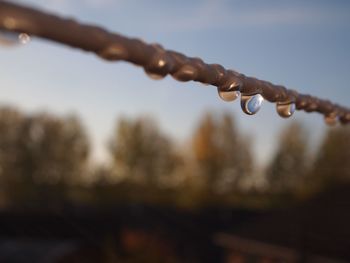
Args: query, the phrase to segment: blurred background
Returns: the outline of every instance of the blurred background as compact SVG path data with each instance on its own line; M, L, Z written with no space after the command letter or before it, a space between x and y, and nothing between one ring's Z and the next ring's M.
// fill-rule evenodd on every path
M288 120L279 117L273 104L266 102L255 116L247 116L241 110L239 100L227 104L219 98L216 88L192 82L180 83L169 77L156 81L148 77L142 69L123 62L113 63L102 61L98 56L33 37L26 45L5 42L10 35L0 32L0 196L0 262L350 262L350 127L341 126L327 127L320 115L297 112ZM207 63L219 63L228 68L345 105L349 105L350 59L350 1L202 1L48 0L19 0L13 2L99 25L124 35L162 44L165 48L200 57Z

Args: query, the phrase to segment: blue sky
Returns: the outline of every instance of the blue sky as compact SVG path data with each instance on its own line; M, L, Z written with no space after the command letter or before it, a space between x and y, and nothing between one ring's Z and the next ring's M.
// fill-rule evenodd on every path
M148 42L159 42L166 48L179 51L191 56L199 56L209 63L218 63L246 74L287 86L302 92L316 95L350 106L350 91L348 86L350 81L350 1L263 1L259 0L245 1L189 1L71 0L16 0L21 3L75 18L81 21L101 25L112 31L133 37L139 37ZM88 130L94 146L94 155L100 160L105 159L105 147L117 118L122 115L131 116L150 115L157 119L162 129L183 143L189 137L199 118L207 110L226 110L233 113L242 131L252 138L255 152L262 163L268 159L276 146L276 137L282 127L290 121L279 118L273 104L266 103L256 116L246 116L240 109L238 101L231 103L224 102L219 99L215 88L192 82L180 83L169 77L157 82L147 77L141 68L123 62L113 63L102 61L95 55L65 47L61 45L34 38L28 45L9 48L0 46L0 104L15 104L24 110L32 111L45 110L60 114L72 112L79 114ZM320 115L297 112L292 118L306 123L314 143L318 140L326 128Z

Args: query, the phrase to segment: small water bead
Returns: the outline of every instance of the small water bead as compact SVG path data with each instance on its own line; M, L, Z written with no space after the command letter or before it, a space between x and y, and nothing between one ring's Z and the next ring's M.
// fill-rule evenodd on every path
M296 107L295 103L291 102L277 102L276 107L277 112L279 115L280 116L284 118L288 118L292 116L296 109Z
M144 70L147 75L151 78L155 80L159 80L165 78L166 74L161 74L161 72L158 73L159 69L160 68L164 67L166 64L167 63L163 60L159 60L157 63L158 70L152 69L154 70L145 68Z
M145 66L144 70L149 77L156 80L162 79L168 74L170 65L169 61L164 53L162 53L156 55L149 64L150 65Z
M239 91L235 90L224 90L219 87L218 88L218 94L221 99L228 102L236 100L239 97L240 93Z
M159 80L164 78L166 76L152 72L145 70L146 74L151 78L155 80Z
M127 49L123 46L119 44L115 43L114 43L105 47L96 54L103 59L110 61L122 60L126 60L127 59L129 54L128 53Z
M173 74L173 77L179 81L189 81L194 79L197 77L198 73L197 69L192 65L183 65L178 71Z
M30 42L31 39L29 35L25 33L21 33L18 35L18 39L20 43L24 45Z
M252 95L241 95L241 107L244 113L248 114L249 115L253 115L257 113L260 109L264 100L264 98L259 94L256 94Z

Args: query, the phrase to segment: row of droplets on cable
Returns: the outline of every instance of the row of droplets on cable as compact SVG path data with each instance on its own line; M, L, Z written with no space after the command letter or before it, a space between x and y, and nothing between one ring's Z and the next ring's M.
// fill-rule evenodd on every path
M247 95L248 94L240 94L239 87L234 88L230 89L223 89L218 86L218 93L220 98L225 101L229 102L235 100L241 95L241 107L244 113L249 115L253 115L259 111L261 107L264 100L263 96L260 93ZM287 118L291 117L294 113L296 109L296 104L292 101L288 101L284 102L276 102L276 110L279 115L283 118ZM333 126L338 122L338 118L337 114L331 114L324 117L326 124Z
M239 91L239 86L232 84L229 88L224 89L218 86L218 94L221 99L227 102L235 101L241 94L241 107L244 113L249 115L253 115L257 113L260 109L263 103L264 99L262 95L258 93L249 95L243 94ZM291 102L284 103L278 102L276 105L276 109L279 115L284 118L288 118L292 116L296 109L295 103ZM163 78L166 76L153 73L154 72L149 72L145 70L146 73L150 78L158 80Z
M257 94L249 95L241 94L241 107L244 113L248 114L249 115L253 115L259 111L261 107L264 100L263 96L261 94ZM295 103L291 102L285 103L281 103L277 102L276 107L277 112L280 116L284 118L288 118L294 114L296 108ZM219 86L218 91L219 97L223 100L228 102L236 100L240 95L240 91L236 90L222 90Z
M231 85L223 87L218 87L218 93L220 98L225 101L230 102L236 100L241 95L241 107L244 113L250 115L254 115L259 111L263 104L264 98L260 93L247 94L241 91L241 85L237 83L231 83ZM276 102L276 110L279 115L283 118L288 118L293 115L297 108L295 101L291 100L290 101ZM337 112L332 112L324 117L325 123L332 126L338 123L339 119ZM148 76L153 79L159 80L164 78L167 74L160 74L157 72L151 71L145 66L145 71ZM156 62L156 68L159 69L166 65L166 61L158 58ZM185 80L182 78L178 78L175 73L173 77L181 82ZM190 69L187 70L190 71Z
M233 83L228 88L224 88L220 87L217 88L219 97L224 101L229 102L234 101L240 97L241 97L241 107L243 112L249 115L253 115L257 113L261 109L264 99L262 95L258 93L252 94L245 94L240 92L240 86ZM284 102L276 102L276 110L279 115L283 118L288 118L292 116L296 110L296 106L295 102L291 101ZM337 114L331 114L324 117L325 123L332 126L338 123L338 118ZM154 72L149 72L145 70L146 73L150 78L158 80L163 78L166 76L153 73Z
M239 91L239 87L235 86L230 89L223 89L218 86L218 94L221 99L227 102L235 101L241 94L241 107L244 113L249 115L253 115L257 113L260 109L263 103L264 99L262 95L258 93L249 95L243 94ZM31 39L29 35L25 33L21 33L17 34L13 33L2 33L0 38L0 42L4 44L11 45L18 43L25 45L25 44L29 43ZM294 102L276 102L276 110L279 115L284 118L288 118L292 116L296 110L296 106ZM329 117L325 117L325 122L330 125L334 125L337 121L336 115ZM164 77L150 72L145 71L149 76L154 79L160 79Z
M260 109L264 100L263 96L261 94L257 94L249 95L241 94L241 107L244 113L251 115L257 113ZM276 102L276 110L279 115L284 118L288 118L292 116L296 109L296 104L293 102ZM240 94L240 90L224 90L219 87L218 90L219 97L223 100L228 102L236 100ZM324 119L327 125L334 125L338 122L338 118L336 114L332 114L324 117Z
M258 112L263 102L263 98L260 94L256 94L251 96L243 95L241 97L241 102L242 110L247 114L252 115ZM19 33L16 40L15 34L11 33L2 36L2 42L8 44L14 44L18 42L22 44L26 44L30 42L30 36L25 33ZM281 117L290 117L294 113L295 109L295 103L289 104L278 104L277 111ZM236 90L221 90L218 88L219 97L225 101L232 101L236 100L239 96L240 92ZM149 73L149 76L154 79L158 79L162 78L157 75Z

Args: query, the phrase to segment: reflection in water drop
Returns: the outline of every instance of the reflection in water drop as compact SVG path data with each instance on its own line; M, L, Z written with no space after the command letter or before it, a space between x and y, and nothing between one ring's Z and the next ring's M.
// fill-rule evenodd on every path
M336 125L338 121L338 117L337 114L333 113L330 114L325 116L324 119L325 123L328 125L332 126Z
M25 33L21 33L18 35L18 39L21 44L25 44L29 43L31 39L29 35Z
M160 59L157 64L158 64L158 68L159 66L160 68L165 66L166 65L166 61L164 59Z
M241 107L244 113L249 114L247 115L252 115L256 113L260 110L262 103L264 99L261 94L256 94L254 95L242 95L241 98Z
M276 107L277 112L280 116L284 118L288 118L292 116L295 111L296 108L295 103L289 102L277 102Z
M235 90L223 90L219 88L221 87L218 87L218 93L220 98L225 101L233 101L239 97L240 92Z

